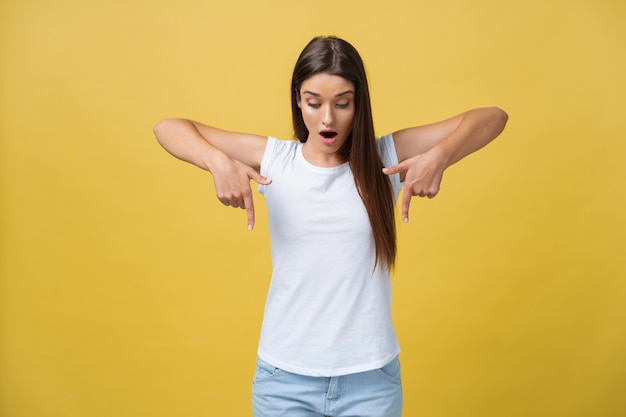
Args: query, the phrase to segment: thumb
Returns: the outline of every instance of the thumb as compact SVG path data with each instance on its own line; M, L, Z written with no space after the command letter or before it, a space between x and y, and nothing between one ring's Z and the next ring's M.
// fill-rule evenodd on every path
M254 170L253 169L249 175L249 178L255 181L260 184L265 185L269 185L272 181L261 175L256 171Z
M387 175L391 175L399 173L405 171L406 169L402 163L401 163L391 167L385 167L382 169L383 173Z

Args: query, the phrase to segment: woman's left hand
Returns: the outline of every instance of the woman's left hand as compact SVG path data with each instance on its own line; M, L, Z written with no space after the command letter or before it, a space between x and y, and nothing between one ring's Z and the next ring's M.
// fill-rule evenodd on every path
M383 169L383 173L387 175L391 175L399 173L404 181L404 188L402 204L402 218L404 222L408 222L409 209L411 198L415 196L433 198L438 194L444 171L446 167L444 160L443 155L436 146L427 152L417 155L402 162L397 165Z

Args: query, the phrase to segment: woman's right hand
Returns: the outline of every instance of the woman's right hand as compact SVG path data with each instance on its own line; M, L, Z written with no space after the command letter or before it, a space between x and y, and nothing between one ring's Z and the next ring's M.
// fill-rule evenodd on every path
M269 185L271 181L261 175L254 169L240 162L223 155L224 156L212 165L210 170L213 176L217 197L222 204L236 208L245 209L247 213L248 227L249 231L253 229L255 221L254 205L250 181L253 180L258 183L264 185Z
M266 186L272 182L258 174L267 142L267 137L226 131L186 119L164 119L155 125L154 132L160 144L171 154L177 158L195 165L212 173L218 199L227 206L238 207L247 210L248 226L250 230L254 227L254 207L250 179Z

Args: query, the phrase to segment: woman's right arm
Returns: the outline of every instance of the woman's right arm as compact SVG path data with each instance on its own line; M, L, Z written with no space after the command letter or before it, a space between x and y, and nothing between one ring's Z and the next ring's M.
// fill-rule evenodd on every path
M211 172L214 180L218 199L225 205L246 209L248 217L248 228L252 229L254 225L254 210L250 180L266 185L271 182L259 174L260 165L268 138L261 136L231 132L211 127L194 121L182 119L165 119L155 125L154 132L159 143L171 154L177 158L190 163Z

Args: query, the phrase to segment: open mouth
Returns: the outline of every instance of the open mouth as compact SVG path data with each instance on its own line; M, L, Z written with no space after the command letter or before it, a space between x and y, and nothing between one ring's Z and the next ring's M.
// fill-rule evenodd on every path
M323 137L327 139L331 139L337 136L337 132L331 131L321 131L320 134Z

